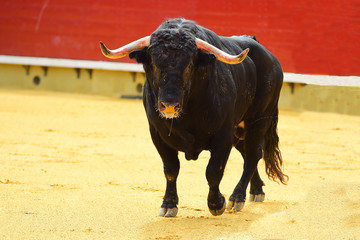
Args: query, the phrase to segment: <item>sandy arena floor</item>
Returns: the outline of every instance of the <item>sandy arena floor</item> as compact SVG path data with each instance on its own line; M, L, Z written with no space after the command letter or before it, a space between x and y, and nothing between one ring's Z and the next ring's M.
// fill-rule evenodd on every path
M270 181L265 175L264 165L261 161L260 173L265 181L266 200L262 203L247 203L241 213L235 214L225 213L219 217L212 216L208 210L206 201L208 188L204 173L210 153L203 151L198 161L187 162L181 152L181 168L178 183L178 189L180 200L178 217L170 219L157 216L165 186L161 161L150 139L146 117L141 101L131 100L121 100L101 97L60 93L0 90L0 239L154 239L158 240L215 239L221 240L240 239L250 240L254 239L342 239L351 240L360 239L360 117L309 112L280 111L279 132L286 173L291 177L287 187ZM228 198L241 174L243 162L239 153L234 149L230 157L220 189Z

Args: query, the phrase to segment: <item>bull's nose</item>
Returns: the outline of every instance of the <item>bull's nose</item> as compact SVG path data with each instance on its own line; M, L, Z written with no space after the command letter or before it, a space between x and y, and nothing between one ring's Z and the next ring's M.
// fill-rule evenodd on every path
M181 104L177 102L178 103L170 103L164 102L160 102L159 105L159 110L164 113L176 113L180 111Z

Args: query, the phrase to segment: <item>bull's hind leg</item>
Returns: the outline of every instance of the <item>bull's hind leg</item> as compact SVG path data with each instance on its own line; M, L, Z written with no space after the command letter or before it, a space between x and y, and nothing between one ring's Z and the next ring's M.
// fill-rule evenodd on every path
M265 193L264 193L262 188L264 185L264 184L260 177L257 169L256 169L251 179L250 184L250 195L249 199L250 201L259 202L263 202L265 198Z
M229 199L229 203L227 207L229 211L239 211L243 208L245 204L246 194L246 190L248 185L251 179L251 187L250 194L253 195L253 199L250 198L250 200L262 201L265 195L262 189L263 183L258 173L257 169L257 165L262 156L262 144L264 137L268 124L265 120L259 120L257 121L252 121L245 123L246 129L246 133L245 140L238 143L235 147L241 152L244 159L244 170L241 178Z
M159 212L159 216L170 217L176 217L178 210L177 206L178 202L178 199L176 183L180 167L178 156L178 152L165 144L157 133L157 132L150 128L150 132L154 143L162 159L164 168L164 172L166 179L167 184L165 193L161 207Z
M256 202L260 202L264 201L265 197L265 193L263 192L263 188L264 184L260 177L257 167L250 181L250 196L249 200L252 201ZM244 160L245 158L245 152L244 141L240 139L236 139L235 142L235 147L241 154L243 158ZM258 153L258 161L262 158L263 154L262 153L262 148L261 148ZM230 203L230 205L234 203L228 202Z

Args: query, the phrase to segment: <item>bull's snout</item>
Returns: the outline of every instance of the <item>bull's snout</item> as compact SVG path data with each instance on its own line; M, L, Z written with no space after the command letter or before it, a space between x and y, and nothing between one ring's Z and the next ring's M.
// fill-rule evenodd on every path
M175 118L179 116L179 113L181 109L181 104L178 102L171 103L167 102L160 102L159 105L159 111L162 116L166 118Z
M168 113L176 113L180 111L180 108L181 104L179 103L170 103L160 102L159 105L159 109L161 112Z

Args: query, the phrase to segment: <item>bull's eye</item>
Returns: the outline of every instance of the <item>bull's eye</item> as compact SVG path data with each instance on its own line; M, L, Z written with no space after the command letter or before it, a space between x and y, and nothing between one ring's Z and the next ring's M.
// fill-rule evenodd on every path
M193 67L192 64L189 64L185 69L183 75L184 83L184 87L185 89L190 90L191 82L191 76Z
M160 79L160 71L158 67L154 64L152 65L153 71L153 75L154 79Z
M190 64L185 68L184 73L184 77L186 77L190 75L192 70L193 66L194 65Z

